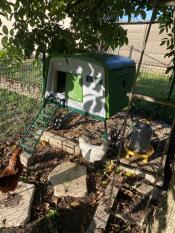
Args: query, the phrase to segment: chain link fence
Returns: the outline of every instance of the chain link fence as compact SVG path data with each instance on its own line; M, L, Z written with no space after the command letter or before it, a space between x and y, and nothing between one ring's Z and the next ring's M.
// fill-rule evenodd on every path
M12 140L18 134L22 134L27 126L31 121L33 117L37 112L42 100L42 62L33 60L28 60L21 64L9 65L0 64L0 142L4 142L8 140Z

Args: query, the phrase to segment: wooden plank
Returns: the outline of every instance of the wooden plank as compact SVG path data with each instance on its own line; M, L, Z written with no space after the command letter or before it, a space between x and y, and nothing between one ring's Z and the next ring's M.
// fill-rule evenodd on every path
M149 196L151 193L153 189L153 186L145 183L141 183L140 185L135 184L138 186L134 188L136 189L136 190L141 193L147 196ZM163 192L163 190L157 187L156 187L153 193L152 199L157 200L159 200Z
M162 100L158 99L153 98L155 97L147 96L143 95L134 93L133 96L134 99L143 100L148 102L155 103L162 105L168 106L171 107L175 107L175 102ZM127 96L130 97L131 95L131 93L127 93Z
M120 159L120 164L119 168L120 168L126 171L127 172L132 172L141 177L148 180L152 183L154 183L155 179L155 175L157 172L157 166L155 167L151 167L150 166L150 170L147 168L146 167L138 166L138 163L134 163L134 162L132 163L126 159L125 158L121 158L123 159ZM160 173L159 180L157 183L158 186L162 186L163 182L163 177ZM151 170L151 168L152 168L154 169Z
M121 213L123 214L116 212L112 212L111 214L115 216L115 217L120 219L124 221L122 222L124 222L128 225L130 230L131 230L131 225L135 225L135 224L141 227L142 225L141 226L141 221L134 220L130 218L128 214L125 214Z
M86 233L99 233L104 231L106 227L107 222L110 214L110 210L112 207L114 203L114 201L117 195L120 188L120 187L119 183L118 186L115 181L115 177L114 176L114 181L112 180L107 187L105 191L105 193L100 202L98 206L94 216Z

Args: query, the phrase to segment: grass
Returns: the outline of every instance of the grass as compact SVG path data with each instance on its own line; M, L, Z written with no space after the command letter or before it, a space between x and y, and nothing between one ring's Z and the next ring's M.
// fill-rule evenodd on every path
M0 77L2 77L2 78L19 82L24 85L26 85L32 87L42 88L42 63L38 61L39 62L33 61L27 61L21 64L18 64L10 66L6 66L2 65L0 67Z
M166 99L167 99L169 91L171 84L171 82L167 76L163 75L153 74L145 73L141 73L139 77L138 76L137 86L137 90L136 88L137 93L145 95L153 96L153 97L165 100ZM175 99L175 91L171 97Z
M170 90L171 82L168 77L164 75L156 74L152 74L144 72L143 74L142 72L138 78L136 88L136 92L140 94L151 96L158 99L167 100L169 91ZM139 112L144 115L156 119L161 119L166 121L167 122L171 122L175 114L175 109L168 107L166 114L165 111L165 106L147 102L138 100L139 101L135 101L134 108L136 112ZM175 101L175 91L174 89L171 98L172 101Z
M32 118L34 117L38 110L39 106L41 102L41 99L34 99L31 97L23 96L11 91L9 91L4 89L0 89L0 104L1 102L0 109L0 141L3 141L19 132L23 132L28 124L30 123Z

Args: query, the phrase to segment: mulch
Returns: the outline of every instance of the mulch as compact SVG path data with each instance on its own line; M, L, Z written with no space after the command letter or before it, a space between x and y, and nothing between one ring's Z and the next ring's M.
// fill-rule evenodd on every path
M34 164L23 171L20 180L27 183L35 184L36 189L32 205L30 221L24 226L13 228L6 228L0 229L1 233L24 233L28 232L32 233L39 232L46 233L50 232L69 233L84 233L88 227L94 215L100 199L103 195L105 189L111 178L110 175L112 171L107 171L104 162L98 163L93 166L89 166L83 159L81 155L79 156L71 155L59 149L52 148L47 144L40 143L37 149L36 160ZM113 233L117 232L126 233L141 233L142 231L141 227L137 224L144 216L144 209L147 199L140 193L126 184L125 180L126 174L122 172L124 179L120 179L122 183L121 188L117 196L108 221L105 233ZM82 198L65 197L57 198L53 196L53 188L47 179L50 172L58 165L65 161L71 161L87 167L87 188L88 192L86 196ZM103 123L81 116L77 114L76 116L66 122L62 129L58 131L53 130L50 126L50 130L55 133L73 140L76 141L81 134L87 134L92 138L91 142L94 144L100 144L102 139L102 135L104 131ZM1 165L7 163L14 140L6 143L0 148L0 153ZM123 114L116 117L113 117L107 122L110 129L118 129L121 127L123 120ZM166 127L162 127L161 123L158 123L153 126L157 127L154 136L157 140L164 136L169 131L168 127L165 131ZM132 224L129 224L121 218L120 218L114 213L127 214L132 221ZM128 124L127 129L127 135L131 130L131 125ZM151 212L155 208L156 204L154 203L151 208Z

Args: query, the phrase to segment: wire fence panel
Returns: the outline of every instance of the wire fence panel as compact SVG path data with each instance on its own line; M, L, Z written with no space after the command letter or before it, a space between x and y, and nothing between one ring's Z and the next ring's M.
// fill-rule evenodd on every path
M153 57L149 54L145 53L143 57L142 63L140 68L139 75L137 78L135 93L153 97L156 99L167 100L175 102L175 90L173 87L171 95L170 92L173 83L173 79L171 79L172 73L166 75L166 72L168 65L163 63L163 60L159 61L157 57ZM163 120L169 123L172 121L175 114L175 109L172 107L168 107L161 105L144 101L138 100L134 102L134 107L135 111L143 116L150 117L156 119ZM141 50L137 49L132 45L128 51L128 56L136 62L136 66L138 66L139 60L138 60L141 55ZM122 55L123 51L119 49L114 51L110 50L108 52L113 54Z
M42 100L42 63L38 61L29 60L22 63L24 64L7 66L1 64L0 67L0 143L11 139L18 133L22 134L33 117L37 112Z
M169 95L172 84L171 74L166 74L167 66L159 63L152 63L144 62L143 60L140 70L139 75L137 79L135 92L139 94L140 94L153 97L156 99L175 101L175 90L173 90L171 95ZM167 122L171 122L172 121L175 114L175 109L172 107L168 107L168 108L165 106L138 100L139 101L136 101L134 105L137 112L138 112L139 110L140 114L150 117L152 117L155 119L163 120ZM138 64L138 61L135 62Z
M142 63L139 75L137 79L136 88L136 92L140 94L147 95L157 98L165 100L167 100L169 92L171 85L170 75L165 74L166 70L167 67L162 65L163 66L158 66L158 64L150 63ZM174 92L172 98L175 98Z
M42 73L42 63L38 61L29 60L19 65L4 66L0 64L0 143L12 139L18 134L21 134L25 131L26 127L37 113L42 101L43 76ZM167 101L170 90L172 84L172 80L170 80L170 75L165 74L167 66L157 62L148 63L143 60L136 85L136 93L150 96ZM140 114L143 116L153 117L155 119L161 119L168 122L172 120L175 114L175 109L143 101L138 100L134 102L134 108L135 112ZM174 89L169 99L175 102L175 92ZM137 59L136 62L138 64Z

